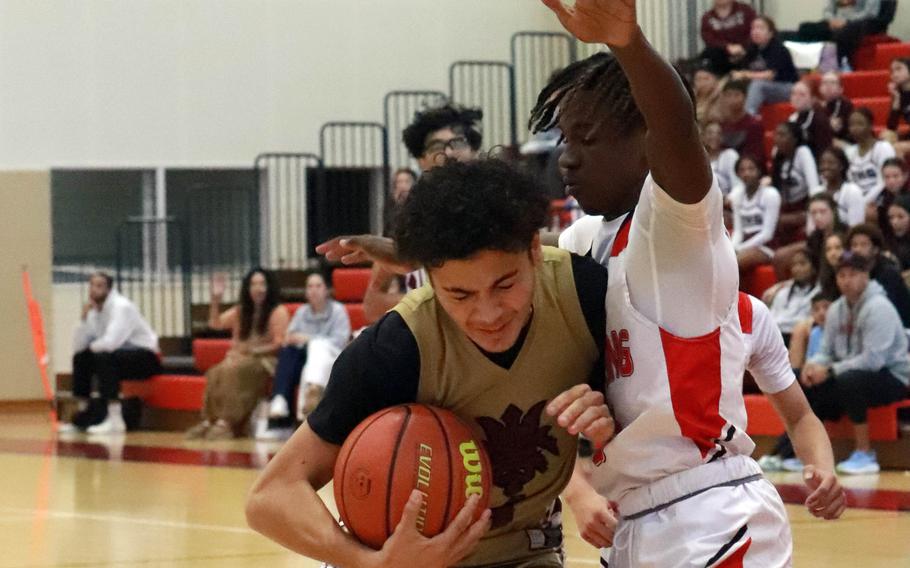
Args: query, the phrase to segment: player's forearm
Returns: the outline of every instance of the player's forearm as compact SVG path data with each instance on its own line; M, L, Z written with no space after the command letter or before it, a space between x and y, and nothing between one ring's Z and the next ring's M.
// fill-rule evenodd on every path
M693 102L681 79L674 69L655 51L640 31L628 46L612 49L628 78L635 101L643 116L648 129L647 142L647 154L650 168L658 184L677 201L684 203L696 203L702 200L711 186L712 175L708 159L700 140L695 118Z
M358 542L340 528L312 486L301 481L296 483L277 486L255 486L247 501L246 510L247 522L252 529L296 553L325 562L331 565L345 568L370 566L369 561L374 552Z
M572 506L581 499L596 495L596 492L591 485L589 479L589 475L585 468L586 460L580 458L576 459L572 475L569 482L561 494L568 504Z
M828 471L834 471L834 460L831 445L826 431L821 421L812 412L808 412L793 423L787 425L787 430L792 442L796 454L805 465L813 465L820 469Z

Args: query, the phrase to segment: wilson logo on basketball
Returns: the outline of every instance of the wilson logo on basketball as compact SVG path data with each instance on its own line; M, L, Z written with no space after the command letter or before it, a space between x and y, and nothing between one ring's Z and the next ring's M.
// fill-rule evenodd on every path
M463 462L463 466L468 473L465 478L465 496L468 497L474 494L483 497L482 474L482 462L476 445L473 439L460 444L459 449Z
M426 524L428 505L428 493L430 486L432 462L432 447L422 442L419 447L418 463L417 480L416 487L423 495L421 506L416 524L418 530L422 532Z

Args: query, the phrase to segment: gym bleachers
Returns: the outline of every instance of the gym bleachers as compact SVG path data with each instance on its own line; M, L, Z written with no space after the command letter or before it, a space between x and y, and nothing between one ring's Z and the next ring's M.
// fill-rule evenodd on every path
M181 430L195 422L202 407L206 383L204 373L223 360L230 348L231 340L227 338L215 338L197 337L192 340L192 360L196 373L163 374L154 376L146 380L126 380L121 382L121 393L124 398L136 397L142 400L144 410L143 427L158 430ZM344 304L349 316L352 330L358 330L366 325L362 302L368 285L371 272L369 268L335 268L332 275L336 299ZM304 304L295 302L284 304L292 315ZM58 381L58 391L64 399L67 388Z
M879 131L885 128L890 111L891 102L887 87L890 80L890 62L897 57L910 57L910 42L905 43L886 35L868 36L854 58L855 71L840 74L845 96L849 97L856 107L867 107L873 112L875 129ZM764 147L770 163L774 143L774 130L780 123L788 120L794 109L788 101L764 106L760 112L761 118L765 133L764 138ZM744 276L741 285L741 289L759 298L766 289L776 283L775 272L770 264L756 267L751 274ZM898 132L903 133L910 131L910 126L901 125Z

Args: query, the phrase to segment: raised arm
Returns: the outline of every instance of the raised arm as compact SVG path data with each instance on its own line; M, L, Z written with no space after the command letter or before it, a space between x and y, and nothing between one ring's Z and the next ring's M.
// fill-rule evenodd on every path
M542 0L558 17L564 27L582 41L592 43L605 43L611 48L629 80L635 101L643 116L648 130L646 145L647 157L654 181L676 201L687 204L699 203L712 186L712 174L709 161L700 140L692 99L676 71L657 53L644 36L637 23L635 0L577 0L573 9L566 7L561 0Z

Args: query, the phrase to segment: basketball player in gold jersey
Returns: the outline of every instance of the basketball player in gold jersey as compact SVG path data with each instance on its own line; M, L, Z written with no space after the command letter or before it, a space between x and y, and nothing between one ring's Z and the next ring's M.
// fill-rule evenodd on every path
M246 510L251 527L292 550L336 566L401 566L417 561L422 567L469 566L562 567L563 563L558 496L570 479L577 450L577 433L603 442L612 431L612 422L601 395L586 385L602 386L607 270L590 259L540 245L538 229L545 224L549 205L544 193L530 178L497 160L470 163L450 163L424 174L403 206L395 231L399 254L407 262L426 267L432 284L409 293L399 305L359 336L338 358L322 402L273 460L253 487ZM421 497L413 494L398 528L380 551L369 550L340 528L315 492L331 479L341 443L357 424L374 412L393 405L413 402L431 404L452 410L474 429L490 456L494 476L489 509L474 524L470 521L477 503L473 499L444 533L433 538L422 537L414 526ZM567 424L543 412L548 401L576 387L594 408Z

